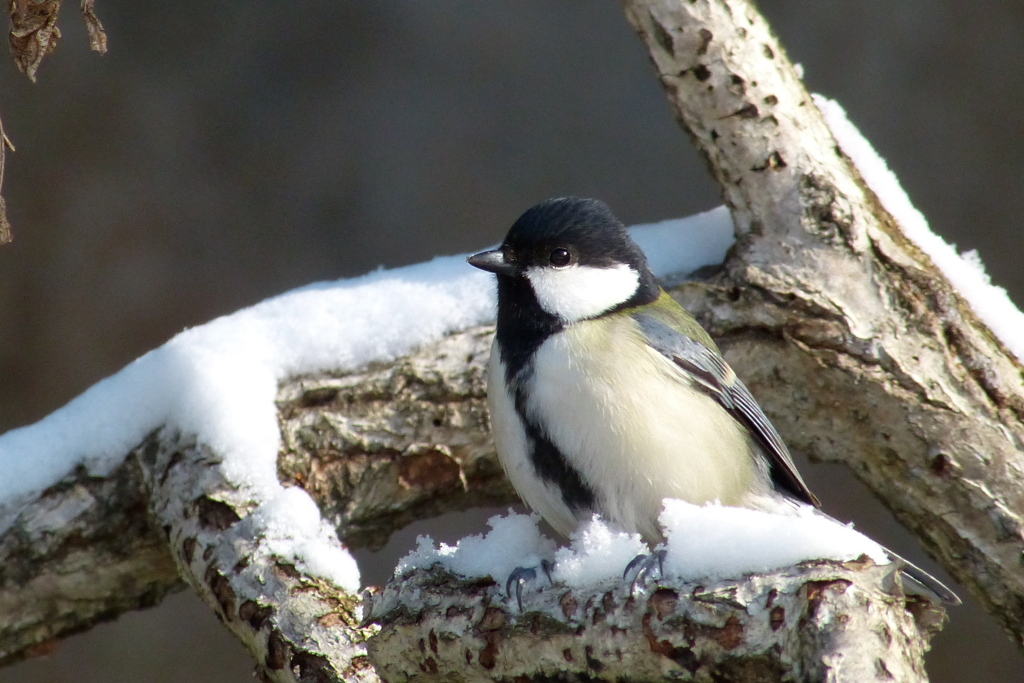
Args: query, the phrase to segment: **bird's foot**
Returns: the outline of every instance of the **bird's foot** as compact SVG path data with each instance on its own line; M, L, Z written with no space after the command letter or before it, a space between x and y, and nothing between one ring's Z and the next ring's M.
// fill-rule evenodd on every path
M658 570L658 578L664 578L664 562L667 552L664 548L657 548L649 554L640 554L628 563L623 573L623 581L635 570L635 574L630 584L630 595L634 595L637 584L644 584L649 577L650 579L651 571L656 567Z
M523 613L522 594L523 587L528 583L537 580L537 567L519 567L512 571L507 580L506 585L506 593L511 599L513 585L515 585L515 597L520 613ZM553 583L551 575L551 571L554 565L551 561L545 559L541 561L539 566L550 583Z

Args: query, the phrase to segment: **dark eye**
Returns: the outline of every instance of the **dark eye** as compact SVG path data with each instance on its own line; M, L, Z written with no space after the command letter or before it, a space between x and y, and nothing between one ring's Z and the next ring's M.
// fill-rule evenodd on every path
M558 267L563 267L569 264L571 260L571 255L568 249L562 248L556 248L550 253L549 260L552 265Z

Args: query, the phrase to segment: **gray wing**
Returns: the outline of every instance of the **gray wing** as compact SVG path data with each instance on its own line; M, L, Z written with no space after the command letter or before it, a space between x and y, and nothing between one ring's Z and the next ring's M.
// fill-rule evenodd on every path
M774 486L781 492L807 504L820 507L819 501L809 489L798 472L787 447L749 391L719 354L698 341L681 334L667 324L649 315L640 313L633 315L651 346L683 369L704 392L716 401L747 429L768 459L769 471Z

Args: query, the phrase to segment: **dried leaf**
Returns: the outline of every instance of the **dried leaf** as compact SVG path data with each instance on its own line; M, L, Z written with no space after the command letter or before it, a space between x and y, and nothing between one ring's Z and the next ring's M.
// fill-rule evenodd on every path
M101 54L105 54L107 50L107 36L101 23L95 13L95 0L81 0L81 10L89 33L91 50Z
M14 60L19 69L29 77L31 81L36 81L36 72L43 58L55 49L57 42L61 35L56 23L61 0L10 0L11 29L9 38Z

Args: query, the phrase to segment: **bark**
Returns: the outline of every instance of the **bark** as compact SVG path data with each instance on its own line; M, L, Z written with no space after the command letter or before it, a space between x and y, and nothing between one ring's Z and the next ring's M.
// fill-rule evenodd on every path
M341 376L303 378L281 389L279 401L284 447L278 464L281 481L302 486L314 497L326 517L334 523L344 541L353 546L381 547L393 531L416 519L482 504L499 504L517 500L499 465L489 433L484 372L494 330L484 327L457 333L396 362Z
M0 608L0 664L13 662L23 657L47 653L55 638L81 631L124 612L157 604L167 592L183 588L164 539L149 522L145 513L147 504L138 470L127 461L107 477L90 477L83 469L48 490L14 516L0 515Z

